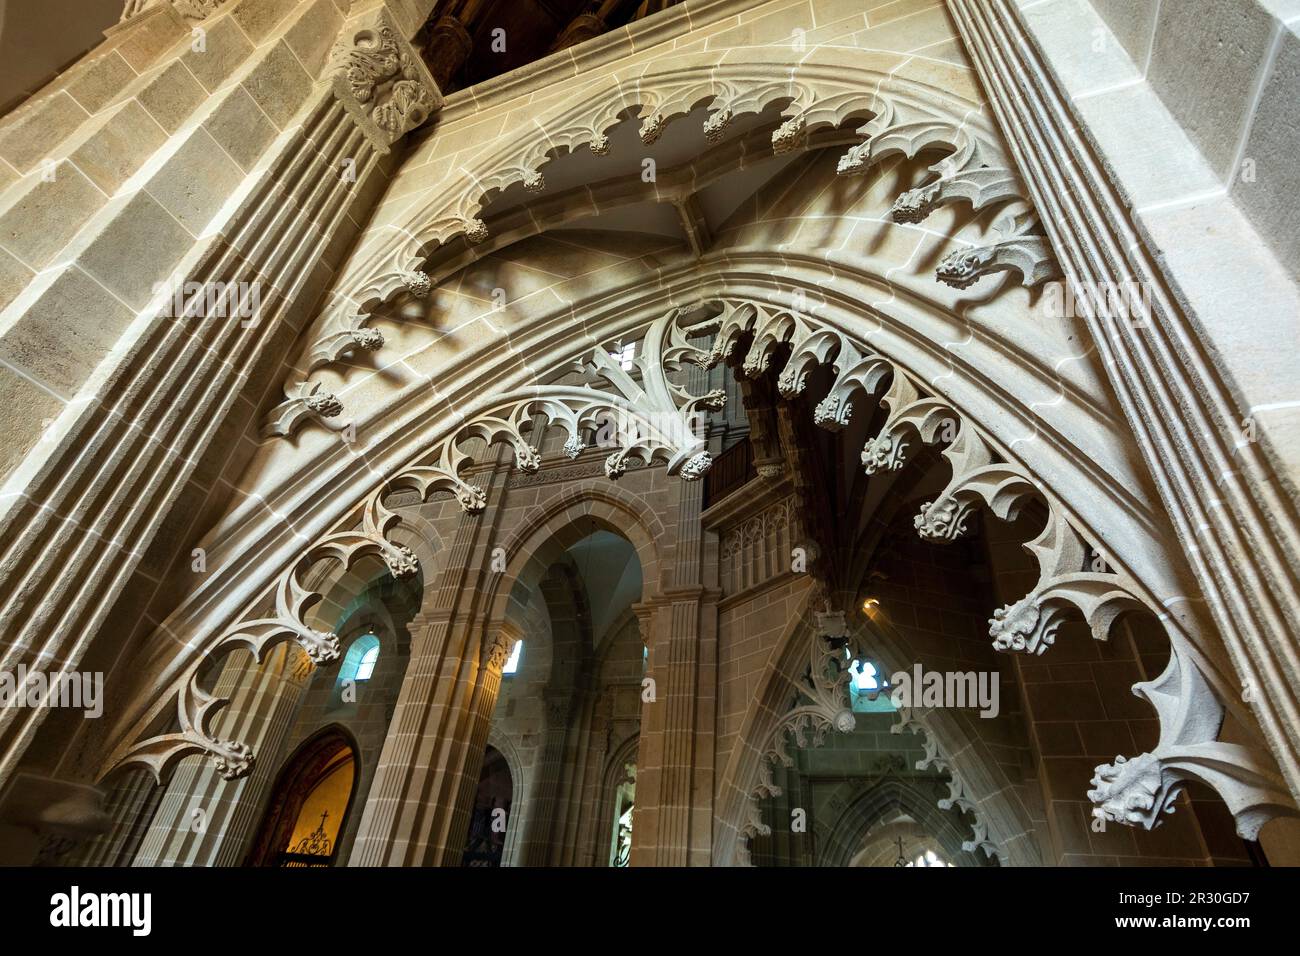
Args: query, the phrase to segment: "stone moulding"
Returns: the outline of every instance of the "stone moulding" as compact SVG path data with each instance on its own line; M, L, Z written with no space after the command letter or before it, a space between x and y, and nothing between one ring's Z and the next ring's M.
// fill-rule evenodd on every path
M1039 563L1040 579L1025 597L994 613L988 629L996 650L1046 654L1065 615L1081 614L1096 639L1106 639L1116 617L1125 610L1144 609L1163 622L1171 642L1171 669L1181 677L1137 686L1134 691L1154 704L1161 723L1161 747L1149 754L1100 769L1091 796L1109 820L1147 827L1158 824L1158 814L1119 812L1159 779L1158 793L1172 793L1190 778L1208 783L1234 808L1240 833L1253 833L1273 814L1294 812L1281 782L1258 751L1217 741L1226 701L1233 700L1232 682L1199 647L1196 618L1173 619L1158 599L1118 561L1092 567L1095 544L1055 495L958 408L933 393L898 364L827 322L764 303L723 298L676 309L649 324L638 359L643 385L627 374L604 345L586 351L576 364L588 380L606 382L607 392L588 386L538 386L506 396L432 444L433 451L370 493L362 509L362 529L328 536L307 554L332 554L344 560L364 547L381 554L394 574L414 571L414 555L386 541L397 515L383 505L388 491L414 487L423 501L435 488L455 493L467 512L483 508L483 493L457 477L471 460L458 444L468 438L513 446L518 469L528 475L540 467L535 428L561 427L566 434L565 453L574 458L587 445L584 437L610 415L631 414L638 420L633 435L605 461L606 477L618 478L628 457L667 460L669 472L694 479L708 467L708 457L685 423L694 409L720 407L721 393L690 396L669 377L688 364L706 368L727 360L745 377L766 374L779 354L789 354L776 386L783 399L802 394L815 367L828 366L835 378L813 414L816 425L833 430L847 428L858 405L879 395L889 412L877 433L867 438L862 457L864 471L899 470L921 444L940 446L952 469L948 485L915 516L918 536L941 544L963 535L971 510L982 505L1002 520L1012 520L1031 498L1045 504L1049 516L1040 535L1023 546ZM848 721L830 701L838 692L818 684L805 689L813 703L797 711L769 743L768 753L782 760L788 738L801 745ZM155 752L174 762L176 752L205 751L229 768L247 767L247 753L229 755L231 743L184 734L136 745L146 762ZM178 694L182 728L198 727L214 704L197 692ZM689 339L712 331L712 346L706 353ZM302 635L289 624L277 632L283 639ZM760 779L759 795L771 776Z
M949 795L936 802L939 808L946 811L955 808L973 818L971 839L963 842L962 849L967 852L983 851L986 857L998 859L1001 866L1008 863L1007 853L990 839L987 825L981 817L977 801L970 794L964 780L941 751L937 739L926 726L922 717L910 709L901 709L898 713L899 719L889 728L892 734L912 733L922 735L926 755L916 763L916 769L921 770L932 768L948 774Z
M1240 420L1247 411L1235 400L1233 387L1216 368L1215 350L1202 339L1202 323L1179 294L1177 278L1143 237L1141 223L1114 181L1105 158L1079 129L1075 108L1016 5L1005 0L947 0L949 10L1039 209L1071 289L1120 288L1136 282L1151 293L1149 322L1129 323L1108 302L1093 304L1082 294L1082 311L1111 382L1205 598L1205 603L1244 686L1253 689L1250 706L1294 794L1300 792L1300 651L1300 577L1294 533L1295 495L1266 456L1267 432L1255 443L1240 441ZM1123 777L1133 776L1137 768L1125 767Z
M712 464L702 436L691 427L692 416L700 409L722 409L726 394L716 390L696 397L668 377L687 363L704 366L709 356L689 342L673 313L647 332L641 357L641 383L632 378L603 346L590 350L580 364L589 380L606 383L606 391L594 386L537 386L505 395L438 443L424 461L407 467L372 491L361 505L359 526L325 535L280 575L273 590L276 610L273 617L253 617L224 630L185 671L174 694L178 730L148 737L139 724L127 737L139 741L118 748L102 769L100 777L125 767L146 767L161 782L183 755L206 753L222 775L231 780L248 774L255 758L247 744L218 738L209 728L213 716L228 702L205 691L199 683L206 662L242 646L260 662L274 645L295 639L314 663L325 663L338 657L338 637L311 629L305 614L323 595L300 585L300 575L321 560L332 559L346 569L366 554L381 557L394 577L407 578L419 571L418 559L410 549L387 539L400 516L384 504L390 492L414 491L422 502L438 491L453 493L465 513L477 514L487 506L485 491L459 477L473 459L459 445L475 438L489 446L504 442L514 450L516 469L525 474L536 474L541 465L537 436L556 426L565 432L564 453L571 459L583 454L590 434L613 448L604 463L604 476L615 480L625 473L629 459L666 463L668 472L689 481L701 478Z
M733 118L783 104L784 123L772 135L773 154L816 147L815 133L835 130L852 121L863 120L855 135L866 138L840 158L841 175L861 174L889 156L941 152L945 155L931 167L932 180L900 196L891 213L897 223L919 223L940 206L962 200L976 210L997 207L992 244L956 249L936 267L936 279L962 289L999 270L1017 272L1025 285L1037 285L1059 274L1031 205L994 132L972 104L923 84L862 66L860 62L832 64L813 56L793 69L783 59L744 65L701 63L697 57L683 57L681 64L609 78L606 95L577 94L535 124L546 131L544 137L531 127L466 162L433 201L418 204L387 232L394 238L349 265L332 304L310 329L305 368L284 383L285 401L270 413L263 428L264 436L289 435L302 424L323 417L305 403L303 377L343 357L373 312L410 288L406 277L421 273L433 252L460 236L473 245L489 242L490 230L481 217L494 198L517 183L531 193L544 188L543 166L555 157L587 145L600 156L609 150L607 133L632 111L640 112L642 142L654 143L667 125L705 103L711 109L703 128L708 143L719 144Z
M736 850L739 864L749 865L749 840L755 836L771 834L771 828L762 822L759 800L780 795L782 789L773 781L772 772L778 764L786 768L794 767L791 745L798 749L821 746L830 732L850 733L856 725L848 691L851 672L842 666L843 648L835 639L845 636L844 615L840 614L818 614L818 626L808 628L809 669L795 684L799 697L798 703L783 715L759 748L758 778L745 804L740 838Z
M330 55L328 68L335 96L378 151L386 152L396 140L423 123L442 106L443 98L417 51L408 42L394 23L387 9L381 6L352 19L346 23Z
M1116 618L1125 611L1146 610L1163 623L1171 642L1171 667L1187 679L1159 682L1160 692L1178 703L1161 707L1153 685L1138 684L1133 691L1155 705L1163 735L1179 745L1137 758L1173 792L1190 778L1209 783L1235 812L1239 833L1249 839L1271 815L1297 812L1280 779L1269 767L1267 756L1251 748L1218 742L1226 700L1235 700L1234 683L1203 650L1213 637L1197 633L1198 620L1171 618L1163 604L1115 560L1095 570L1088 558L1100 551L1056 497L957 408L939 398L895 364L839 330L790 311L754 303L721 302L711 362L732 359L746 377L766 373L780 348L790 352L776 386L785 399L801 395L815 366L829 366L835 376L827 396L815 407L814 423L835 431L850 424L855 397L882 394L889 414L878 432L867 440L862 456L865 471L900 470L918 444L941 445L952 470L948 484L914 519L919 537L940 543L962 536L972 509L982 505L1001 520L1013 520L1031 498L1045 503L1049 515L1041 534L1023 546L1039 565L1040 579L1025 597L995 612L988 629L996 650L1040 655L1048 650L1065 615L1080 614L1097 640L1106 639ZM1113 813L1115 799L1132 800L1134 780L1111 767L1090 795L1111 820L1150 828L1158 823L1156 816ZM1187 746L1202 758L1200 764L1187 757ZM751 343L742 358L737 349L742 341Z

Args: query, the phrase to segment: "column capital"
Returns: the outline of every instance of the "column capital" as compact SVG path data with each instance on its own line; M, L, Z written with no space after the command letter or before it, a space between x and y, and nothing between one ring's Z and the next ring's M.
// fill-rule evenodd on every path
M499 674L503 669L515 645L523 636L522 629L515 623L507 620L493 626L484 640L481 665Z
M331 53L329 70L334 94L369 140L382 152L412 129L422 124L444 104L442 94L418 53L397 27L386 7L381 6L367 11L346 22Z

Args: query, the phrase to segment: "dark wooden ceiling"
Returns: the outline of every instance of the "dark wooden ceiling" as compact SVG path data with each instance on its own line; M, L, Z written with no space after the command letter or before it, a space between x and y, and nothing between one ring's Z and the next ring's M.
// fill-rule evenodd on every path
M556 50L622 26L673 5L678 0L477 0L441 0L417 40L445 94L470 86L538 61ZM455 18L465 30L459 42L447 38L447 17Z

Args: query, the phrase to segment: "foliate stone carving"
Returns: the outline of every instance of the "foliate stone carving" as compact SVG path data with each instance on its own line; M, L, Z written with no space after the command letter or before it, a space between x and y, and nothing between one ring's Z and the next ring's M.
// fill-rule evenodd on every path
M1032 285L1054 274L1055 265L1039 233L1038 221L990 126L961 103L936 102L929 92L919 95L892 76L863 75L834 79L835 72L816 66L816 52L790 71L756 79L749 68L725 63L713 66L703 87L699 75L669 76L650 84L639 78L634 85L641 116L640 136L647 145L656 142L670 121L689 114L699 103L702 89L713 94L704 134L712 142L723 136L734 116L756 114L784 100L787 116L773 135L773 149L779 153L808 147L812 130L840 129L855 113L873 116L858 132L869 137L843 157L839 169L844 174L862 172L883 158L899 152L912 158L922 151L944 150L947 155L931 167L935 178L900 197L893 210L896 221L918 222L939 205L963 199L977 210L997 202L1002 214L993 225L994 240L986 249L961 249L939 270L941 280L964 286L997 269L1020 269L1026 284ZM532 191L545 185L539 170L559 148L587 145L594 155L606 155L612 146L606 132L622 119L630 102L622 95L604 101L571 103L546 126L546 137L519 135L495 154L462 170L464 177L438 192L447 197L413 211L400 229L411 241L404 253L414 260L461 235L472 245L488 241L491 233L479 217L493 197L519 182ZM372 275L345 293L348 302L388 302L398 287L389 256L383 256ZM333 309L324 319L320 337L312 344L309 370L341 358L345 350L340 333L348 318ZM847 417L852 410L827 407L822 410L829 417ZM756 360L766 364L771 358L761 354Z
M789 119L782 123L772 135L773 153L779 155L789 153L801 148L806 140L806 119L802 114Z
M211 752L211 757L214 767L223 779L234 780L245 776L251 771L253 764L253 752L248 745L238 741L225 740L216 743Z
M209 726L214 716L229 700L212 695L200 685L200 674L208 660L219 658L232 649L247 649L260 664L275 645L294 640L316 666L337 659L341 648L336 634L314 630L306 621L307 611L321 596L302 587L298 579L299 571L314 558L334 555L346 561L361 553L362 546L382 551L372 539L362 542L324 542L307 554L308 561L290 568L280 579L276 587L274 616L243 621L224 632L210 645L206 654L192 665L182 677L176 700L177 730L143 739L112 759L105 773L119 767L136 766L148 769L160 783L180 759L188 754L205 753L223 777L231 780L249 773L255 758L247 744L215 737Z
M297 642L313 666L337 660L341 648L336 634L314 630L307 621L307 613L322 595L301 585L300 573L326 559L346 569L366 554L380 557L395 578L408 578L419 572L419 560L410 548L387 540L399 516L383 503L389 488L412 489L425 501L435 489L454 491L467 512L481 511L487 502L483 492L436 468L414 468L405 472L370 496L362 507L357 526L322 537L281 575L274 589L274 615L242 621L223 632L183 676L176 698L178 731L143 739L112 759L106 772L121 766L141 766L149 769L160 782L180 758L191 753L206 753L222 775L230 779L246 774L253 765L253 755L243 743L217 739L208 728L213 715L229 701L212 695L198 683L206 662L237 648L246 649L261 663L272 648L286 641Z
M357 346L367 351L376 351L382 347L385 340L383 334L378 330L362 327L351 331L351 338Z
M1163 815L1174 812L1175 802L1188 781L1195 780L1217 791L1234 817L1238 836L1253 841L1264 823L1278 815L1297 816L1297 809L1282 778L1272 770L1267 756L1251 748L1217 740L1225 709L1209 684L1197 651L1180 636L1173 634L1169 662L1159 678L1135 685L1133 693L1151 703L1160 719L1160 737L1154 750L1131 758L1118 756L1113 763L1097 766L1088 795L1094 805L1093 816L1101 820L1152 829L1160 823Z
M789 348L787 367L797 370L778 379L778 389L787 397L800 391L808 369L825 364L836 373L831 395L879 395L886 381L890 383L881 401L890 409L885 422L863 450L864 468L898 468L913 445L941 445L953 475L939 496L927 503L916 522L918 532L932 540L949 541L965 533L971 509L981 502L997 519L1014 520L1024 503L1035 498L1046 504L1048 516L1040 535L1022 546L1037 560L1041 576L1029 595L995 612L989 630L996 650L1041 654L1050 647L1065 613L1080 613L1096 639L1105 639L1120 612L1143 607L1161 620L1184 663L1170 662L1182 674L1195 675L1182 681L1166 676L1154 685L1138 684L1134 692L1152 701L1161 717L1162 735L1188 736L1177 728L1191 720L1183 709L1223 714L1207 675L1213 675L1220 693L1231 694L1230 685L1212 666L1195 661L1180 622L1124 571L1108 562L1097 571L1090 557L1101 549L1088 542L1076 521L1043 486L959 412L881 357L867 354L861 344L806 317L757 303L734 303L722 301L711 361L730 357L741 340L752 341L741 368L744 375L765 367L776 348ZM1189 722L1196 730L1197 747L1154 751L1164 773L1175 779L1194 777L1211 785L1232 809L1241 833L1247 833L1275 814L1295 811L1278 778L1261 770L1266 758L1248 748L1217 742L1218 722ZM1108 813L1127 803L1126 786L1146 801L1146 788L1137 784L1152 777L1110 767L1098 774L1097 792ZM821 419L825 427L843 427L845 420L829 413Z
M341 38L330 55L335 95L374 144L383 151L407 132L425 122L442 104L441 94L418 54L396 27L387 11L382 7L354 19L345 25Z
M523 186L526 191L536 193L545 190L545 178L540 172L533 172L526 176L523 181Z
M691 423L697 408L723 408L726 394L718 389L697 397L673 380L686 362L703 367L708 355L690 343L674 311L650 326L641 344L641 378L633 379L611 358L608 344L592 348L577 362L587 380L606 386L532 386L500 399L438 443L427 456L429 463L410 466L372 492L361 507L360 526L335 532L317 541L278 581L276 616L239 623L216 639L207 657L238 646L249 648L260 661L271 646L285 640L296 639L313 662L321 663L338 657L338 637L315 631L305 623L305 611L320 595L304 590L297 578L301 568L328 557L349 568L360 554L378 554L395 577L410 577L420 569L412 550L387 539L400 515L384 502L388 493L413 489L421 502L437 491L451 491L467 513L479 513L487 506L485 492L459 478L471 458L459 445L473 438L490 445L505 442L514 449L516 468L525 475L538 473L542 457L532 439L552 426L566 431L566 452L582 452L585 432L599 433L604 422L621 423L616 435L618 447L605 462L605 473L614 479L626 470L628 460L666 461L668 471L690 481L700 478L711 464L702 436L695 433ZM202 658L193 665L178 696L180 732L148 738L133 746L113 765L145 765L160 778L183 754L206 752L232 773L246 772L250 763L208 731L207 720L225 701L212 698L197 683ZM319 391L319 384L303 384L287 415L336 415L342 410L333 396Z
M1089 798L1096 806L1094 816L1108 821L1140 826L1149 830L1158 824L1159 815L1173 812L1178 790L1163 780L1159 760L1149 753L1144 753L1131 760L1123 756L1117 756L1113 764L1098 766L1091 782L1094 789L1088 791Z
M654 144L660 137L666 124L666 117L661 113L656 112L645 117L639 131L640 137L644 145L649 146Z
M498 631L485 644L483 666L498 674L502 672L516 642L515 638L502 631Z
M700 452L688 459L681 469L680 474L684 480L697 480L703 477L712 465L712 459L708 452Z
M993 272L1007 270L1018 272L1022 276L1024 285L1032 286L1060 275L1045 239L1035 236L1021 236L986 246L955 250L942 259L936 269L936 278L957 289L966 289L980 278Z
M862 457L866 471L901 468L913 446L940 445L951 467L952 478L939 496L925 505L915 522L918 534L930 540L949 541L965 534L975 506L983 502L999 519L1012 520L1026 501L1036 497L1048 501L1049 519L1041 535L1025 547L1040 560L1041 578L1031 597L1038 607L1074 608L1082 613L1099 639L1105 636L1116 614L1140 603L1133 595L1131 583L1117 573L1084 571L1088 547L1060 508L1018 464L1007 460L961 413L934 395L925 395L921 386L883 356L875 355L847 336L808 317L752 303L722 302L710 362L723 361L746 338L752 343L741 367L744 375L760 374L778 349L789 347L785 370L778 380L778 390L786 398L800 394L812 368L828 365L836 375L821 409L817 424L832 430L846 428L854 412L850 395L878 396L889 412L878 433L867 440ZM996 619L990 636L1001 639L1009 626Z
M732 119L732 110L724 108L711 113L703 125L706 140L709 144L715 145L723 140L727 129Z
M1028 597L1013 604L997 609L989 622L989 632L993 639L993 645L996 650L1036 652L1041 644L1045 648L1054 642L1055 626L1049 632L1039 627L1043 617L1036 603Z
M943 257L936 269L936 279L955 288L965 289L984 276L1003 269L1020 273L1024 285L1033 286L1061 274L1050 249L1039 232L1039 221L1016 174L995 143L976 137L963 121L912 103L882 99L880 112L863 127L869 138L843 155L836 168L840 175L859 175L887 156L899 154L912 159L926 149L946 149L945 157L930 167L933 179L898 196L891 209L891 218L898 223L922 223L937 207L959 201L968 202L974 211L997 205L1003 209L993 228L999 239L988 246L960 248Z
M948 499L937 502L927 502L922 505L921 512L914 518L914 524L919 536L925 540L944 542L954 540L966 533L968 521L974 509L972 503Z
M405 546L398 545L389 550L385 549L383 557L391 575L396 578L406 578L414 575L419 569L420 565L417 557L411 549Z
M420 271L404 271L399 273L399 278L407 293L411 296L418 299L426 298L432 290L432 281L429 275Z
M342 414L343 406L332 393L320 391L314 391L304 397L304 403L309 410L324 418L334 418Z

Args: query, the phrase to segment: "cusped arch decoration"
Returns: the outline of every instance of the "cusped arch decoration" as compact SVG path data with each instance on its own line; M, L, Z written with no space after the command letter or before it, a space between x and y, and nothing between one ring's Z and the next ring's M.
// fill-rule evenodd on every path
M606 395L591 402L608 412L620 408L647 419L646 403L683 425L689 409L708 398L691 398L669 380L668 372L689 363L705 368L729 360L745 376L761 375L784 357L777 390L787 399L802 394L815 367L830 370L834 382L814 412L816 424L834 430L849 425L856 404L875 398L889 410L882 427L866 442L861 459L867 474L899 470L920 444L940 447L952 470L948 486L915 517L916 532L924 539L942 543L963 535L973 508L984 507L1001 519L1012 520L1029 500L1041 501L1049 513L1042 532L1024 547L1037 561L1041 577L1025 597L993 612L989 632L997 650L1036 654L1048 651L1066 614L1081 614L1097 639L1105 639L1118 614L1145 609L1165 623L1172 649L1169 667L1161 678L1136 685L1133 691L1151 702L1161 720L1161 741L1152 752L1100 767L1090 795L1101 817L1152 828L1188 779L1201 780L1221 794L1248 839L1271 816L1295 811L1289 792L1258 750L1216 740L1227 708L1240 709L1231 679L1212 656L1196 615L1172 616L1168 603L1116 558L1098 563L1099 543L1054 491L979 424L896 361L828 321L758 301L725 299L671 312L648 325L639 361L646 384L637 401L620 407ZM580 449L597 420L540 396L547 386L537 386L530 395L485 404L513 409L509 419L490 413L470 418L447 437L431 438L433 464L410 466L372 492L361 508L361 529L328 535L307 554L351 555L365 550L381 554L395 575L416 571L415 555L388 542L386 534L400 518L382 503L390 488L414 486L425 498L433 488L452 489L470 514L481 509L482 494L457 476L469 456L454 446L461 435L510 443L522 471L537 470L541 458L523 432L533 413L566 431L566 450ZM122 762L158 766L195 751L210 752L230 777L247 772L251 756L236 742L214 740L204 729L205 716L216 703L191 678L178 697L181 731L136 743ZM708 454L658 439L674 427L637 433L606 460L606 476L617 479L627 455L664 460L684 478L699 477L691 464ZM309 651L328 641L313 632L305 634L289 622L259 620L227 630L216 646L240 640L247 629L276 640L298 638ZM586 353L592 369L626 397L637 385L598 347ZM707 353L689 341L687 322L691 335L713 329L713 347ZM298 605L311 598L299 588L287 592ZM279 588L297 587L292 566ZM701 322L701 307L712 314Z
M794 764L793 750L821 746L831 732L851 733L856 725L848 693L849 672L845 664L842 646L826 637L848 636L851 643L861 643L840 612L814 610L826 599L820 585L809 587L802 609L769 659L755 699L748 710L724 774L719 815L715 823L714 841L717 858L726 864L750 865L750 839L771 832L761 819L760 800L781 794L771 772L778 764L790 769ZM981 851L1013 865L1041 865L1041 858L1031 840L1024 837L1033 827L1026 809L1008 797L1010 788L990 758L979 776L987 791L974 796L962 781L957 764L938 756L939 735L950 735L963 746L947 749L969 757L982 752L955 723L927 733L927 755L916 768L934 767L949 774L950 795L939 802L940 810L956 806L976 821L966 851ZM887 635L872 633L872 647L888 664L902 659L901 651ZM791 692L797 692L797 703L790 707Z
M422 297L464 261L456 257L426 272L433 254L461 236L472 245L489 247L490 229L480 216L492 200L517 183L531 193L544 189L543 165L584 146L601 157L609 153L608 131L632 113L641 114L641 142L654 144L668 124L707 104L711 112L704 125L706 142L716 149L733 118L781 105L782 124L770 135L772 156L829 145L815 134L835 131L851 120L862 119L836 169L840 175L860 175L891 155L912 158L931 150L943 151L926 182L898 197L890 213L896 223L919 223L939 207L962 200L975 210L997 209L992 243L955 249L936 266L936 279L961 289L996 271L1012 271L1029 287L1059 274L1036 214L996 132L975 102L909 76L905 65L891 55L816 47L792 65L785 49L749 48L744 62L719 62L711 55L685 54L610 75L599 88L577 91L526 128L504 137L454 169L429 202L415 204L383 230L377 243L361 249L349 265L329 310L313 324L303 372L285 381L283 401L266 420L265 435L288 435L306 421L340 418L343 404L308 376L357 348L372 351L383 347L383 335L366 325L373 313L400 295ZM551 203L549 216L531 215L509 234L509 241L542 229L575 204ZM630 196L620 181L615 191L621 203L648 198L664 188L657 183ZM970 80L951 68L949 89L964 88ZM583 186L584 207L590 206L600 187Z

